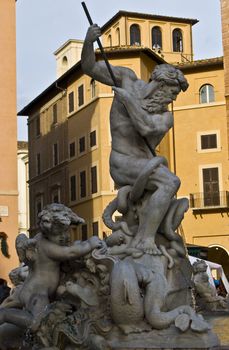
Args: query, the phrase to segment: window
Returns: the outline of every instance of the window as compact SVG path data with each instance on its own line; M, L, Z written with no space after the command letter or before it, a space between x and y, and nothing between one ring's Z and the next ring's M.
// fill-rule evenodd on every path
M111 35L108 35L108 46L111 47L112 45L112 39Z
M131 24L130 31L130 45L136 45L140 46L141 44L141 38L140 29L139 25L135 24L133 24L132 26Z
M86 196L86 171L81 171L80 174L80 198L85 198Z
M38 214L42 211L43 207L43 195L37 195L35 199L35 212L36 218Z
M116 40L117 46L120 46L120 30L121 29L117 28L115 33L116 35Z
M98 167L95 166L91 167L91 191L92 195L93 193L97 193L98 190L97 185L97 168Z
M75 150L76 152L75 147L75 142L71 142L69 145L69 154L70 158L74 157L75 155Z
M79 138L79 153L81 153L85 152L86 148L86 139L84 135L83 137Z
M36 161L37 175L40 175L41 171L41 159L40 154L39 152L36 156Z
M218 206L220 205L220 201L219 180L219 174L218 167L214 167L212 168L208 168L202 169L203 175L203 186L204 202L204 206Z
M66 56L64 56L62 60L62 65L63 65L65 72L68 68L68 60Z
M74 93L73 90L70 94L69 92L68 99L68 109L69 113L73 112L74 110Z
M84 88L83 84L79 86L78 89L78 105L79 107L83 105L84 103Z
M55 124L57 123L57 104L55 104L53 105L53 109L52 113L53 111L52 115L53 119L52 123Z
M36 136L39 136L40 134L40 116L37 116L36 119Z
M203 150L208 149L212 149L217 148L217 134L208 134L204 135L201 135L201 149Z
M181 30L178 28L173 30L173 51L176 52L183 52L183 39Z
M58 187L54 188L52 191L52 196L51 194L52 199L52 203L60 203L60 188Z
M156 26L152 28L152 48L155 49L161 49L162 47L162 33L160 27Z
M92 147L96 146L96 130L95 130L91 132L90 133L90 147Z
M214 102L215 100L214 94L214 90L213 86L209 84L205 84L200 88L199 93L200 103L207 103Z
M99 226L98 221L92 223L92 228L93 236L98 236L99 234Z
M96 86L94 78L93 80L92 78L90 84L91 94L91 98L94 98L96 94Z
M83 224L81 227L81 232L83 242L85 240L87 240L87 224Z
M58 144L56 143L54 144L53 145L53 166L57 166L59 161L58 158Z
M76 176L74 175L73 174L70 178L70 199L71 201L75 201L76 199Z

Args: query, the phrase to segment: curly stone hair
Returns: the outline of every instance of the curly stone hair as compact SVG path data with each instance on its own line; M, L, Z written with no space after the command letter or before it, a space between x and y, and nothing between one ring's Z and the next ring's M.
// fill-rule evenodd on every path
M175 67L169 64L160 64L162 65L157 65L153 71L152 74L151 78L156 81L165 83L172 86L176 85L180 86L180 87L182 91L186 91L189 85L186 79L181 71Z
M81 224L85 221L81 218L69 208L62 204L58 203L52 203L43 208L43 210L38 214L38 218L37 222L39 226L40 224L45 217L53 218L52 219L53 221L58 220L59 216L59 213L61 213L65 212L70 220L70 223L73 225Z

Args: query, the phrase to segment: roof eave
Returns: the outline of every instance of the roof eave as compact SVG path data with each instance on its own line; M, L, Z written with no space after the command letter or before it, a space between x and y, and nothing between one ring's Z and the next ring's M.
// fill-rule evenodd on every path
M61 84L63 87L63 85L68 79L71 75L71 74L75 72L81 68L81 61L79 61L65 73L50 85L43 91L34 99L16 114L19 116L28 116L33 109L36 103L39 103L41 99L48 95L52 93L59 92L60 90ZM121 49L113 50L115 49L110 50L105 48L106 53L108 57L113 54L136 52L143 52L150 56L155 60L157 64L165 63L164 59L159 56L151 50L148 48L137 47L135 48ZM95 52L96 56L100 57L101 56L101 52Z

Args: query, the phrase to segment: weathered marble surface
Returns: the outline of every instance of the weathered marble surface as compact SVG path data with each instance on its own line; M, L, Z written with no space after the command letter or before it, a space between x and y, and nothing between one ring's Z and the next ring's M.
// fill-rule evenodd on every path
M218 295L216 289L211 285L209 281L209 277L207 273L207 263L203 260L197 260L193 265L193 279L196 297L196 302L197 308L201 311L229 311L229 299Z

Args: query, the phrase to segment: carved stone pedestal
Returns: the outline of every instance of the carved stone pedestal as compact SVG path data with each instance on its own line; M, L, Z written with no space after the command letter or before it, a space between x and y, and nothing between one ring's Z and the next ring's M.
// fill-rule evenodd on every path
M112 340L108 342L112 349L123 350L141 350L139 349L149 350L151 349L156 350L216 350L220 349L218 337L214 333L210 331L205 333L195 333L190 330L184 333L180 333L176 327L171 326L169 329L159 330L154 330L150 332L146 333L138 334L132 334L127 336L118 334L116 338L113 333Z

